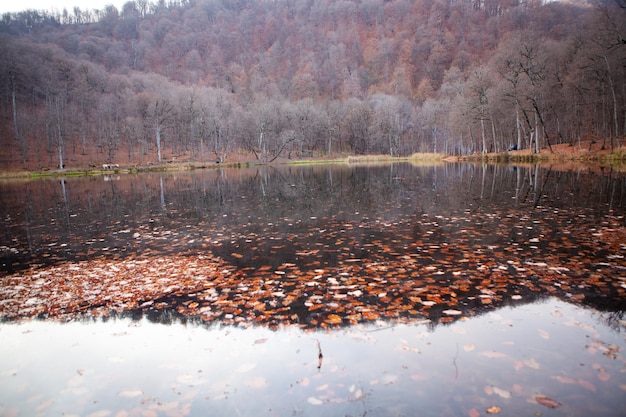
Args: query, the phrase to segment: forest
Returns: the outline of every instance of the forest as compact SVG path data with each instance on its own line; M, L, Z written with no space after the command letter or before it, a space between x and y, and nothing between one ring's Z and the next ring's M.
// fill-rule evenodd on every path
M581 145L582 141L593 140L612 150L623 146L626 135L626 3L622 0L547 2L532 0L157 0L136 0L126 2L120 10L111 5L101 10L67 9L60 11L29 10L1 15L0 29L0 170L53 169L109 165L132 166L178 161L225 162L246 154L266 163L281 158L303 158L311 156L381 154L401 156L423 151L458 155L526 149L539 153L555 144Z

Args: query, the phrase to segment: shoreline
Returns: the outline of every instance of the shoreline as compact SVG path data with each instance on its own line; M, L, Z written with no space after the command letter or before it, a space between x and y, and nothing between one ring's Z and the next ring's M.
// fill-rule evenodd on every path
M584 148L565 144L554 145L550 148L543 148L540 153L535 153L528 149L513 151L455 156L437 153L417 153L406 156L378 155L342 155L305 159L296 159L280 158L270 163L250 158L231 162L215 163L217 162L171 161L156 164L121 166L110 169L81 168L29 170L0 171L0 180L5 180L73 177L78 176L98 176L132 174L151 172L169 172L232 168L240 168L257 166L305 165L328 164L365 164L403 162L419 164L463 163L514 164L569 165L573 164L587 166L607 166L626 171L626 148L622 147L614 150L593 148L594 143L587 142Z

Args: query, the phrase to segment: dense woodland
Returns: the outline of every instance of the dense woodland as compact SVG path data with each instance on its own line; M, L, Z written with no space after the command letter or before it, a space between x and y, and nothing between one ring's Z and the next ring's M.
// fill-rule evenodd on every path
M137 0L128 2L119 10L111 5L102 10L27 11L3 14L0 24L0 169L87 166L107 163L125 165L155 163L174 160L221 161L243 152L267 163L279 157L298 158L314 155L434 152L461 154L504 151L511 148L539 150L561 142L579 146L581 140L594 139L613 149L626 144L626 3L622 0L595 0L589 3L542 2L531 0L252 0L177 0L152 2Z

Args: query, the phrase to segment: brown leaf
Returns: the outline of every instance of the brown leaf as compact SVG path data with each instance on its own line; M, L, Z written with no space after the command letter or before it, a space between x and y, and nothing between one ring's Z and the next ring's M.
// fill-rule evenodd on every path
M542 396L536 396L535 399L538 403L552 409L559 407L562 404L555 400L548 397Z
M470 409L468 413L469 417L478 417L480 416L480 412L477 409L473 408L471 409Z

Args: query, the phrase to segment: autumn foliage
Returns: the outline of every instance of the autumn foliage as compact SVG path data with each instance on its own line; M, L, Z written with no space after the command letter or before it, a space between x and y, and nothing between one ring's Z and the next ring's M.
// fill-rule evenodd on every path
M561 142L580 147L583 140L598 139L607 150L621 146L624 135L624 74L620 67L626 53L624 8L609 0L589 4L552 2L381 0L364 1L201 1L127 2L120 11L111 5L102 10L27 11L5 14L0 24L0 141L0 165L3 169L28 168L98 167L111 163L130 166L176 160L223 161L245 152L266 163L278 157L293 158L335 153L408 155L423 151L462 154L528 149L539 152Z

